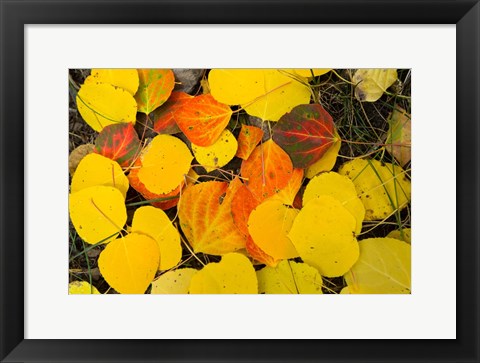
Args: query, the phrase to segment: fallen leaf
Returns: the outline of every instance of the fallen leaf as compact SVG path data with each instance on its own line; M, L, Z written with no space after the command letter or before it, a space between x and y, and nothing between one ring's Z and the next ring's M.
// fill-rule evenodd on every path
M391 238L397 239L405 242L409 244L411 244L411 229L409 228L404 228L400 230L394 230L389 233L386 237Z
M151 118L153 122L153 127L156 132L160 134L175 134L181 132L174 118L174 111L184 104L187 101L194 97L186 93L177 91L173 91L167 101L155 110L152 114Z
M131 94L125 90L106 83L101 83L91 82L86 80L77 94L76 101L78 110L85 122L96 131L100 132L107 125L125 122L135 123L137 110L137 103Z
M273 258L273 257L266 253L257 245L255 243L252 238L248 235L246 245L246 250L249 256L255 260L262 264L266 264L268 266L276 266L278 262L278 261Z
M209 94L194 97L186 101L174 111L173 116L178 126L189 140L194 144L200 146L207 146L211 145L217 141L221 134L228 124L232 114L230 107L217 101Z
M303 195L303 205L305 205L311 200L317 198L322 195L328 195L340 201L345 208L352 214L356 220L356 233L359 234L362 228L362 223L365 216L365 209L362 201L358 198L354 183L347 177L334 172L325 172L327 173L322 173L311 179L307 185Z
M78 165L83 158L87 155L93 152L94 150L95 145L91 144L83 144L72 150L72 151L69 156L69 169L70 175L73 175Z
M265 253L272 257L276 264L281 260L298 257L298 253L288 236L294 220L298 214L298 210L293 209L283 205L281 201L275 200L267 200L255 208L251 213L248 220L248 230L255 244Z
M191 281L192 277L198 272L196 269L190 268L184 268L166 272L159 277L159 278L152 282L151 294L188 294Z
M96 287L85 281L74 281L70 283L69 284L69 294L100 294Z
M322 277L316 269L304 263L299 263L292 261L282 261L275 267L266 267L256 272L257 276L260 294L322 294Z
M229 130L225 129L217 140L212 145L204 147L193 144L191 145L193 153L196 159L205 169L208 173L216 169L224 166L234 158L238 146L237 141L233 134Z
M221 255L241 249L245 247L245 238L240 232L234 224L231 212L231 205L233 196L242 185L238 178L229 183L213 181L200 183L186 188L183 193L178 206L180 225L188 241L195 251L215 255Z
M131 165L139 154L141 148L141 144L137 134L132 124L130 123L123 123L119 124L114 124L104 127L97 137L95 143L95 152L119 163L120 166L127 167Z
M403 166L411 160L411 116L404 110L398 106L393 111L388 121L389 125L389 129L387 133L386 147L390 154L395 157L401 166Z
M254 196L259 200L263 200L277 193L287 185L293 173L293 166L290 157L271 139L266 142L256 147L248 159L243 161L241 167L241 176L246 179L246 183Z
M357 241L355 237L356 221L350 212L335 198L323 195L309 201L302 209L294 221L288 236L304 262L316 268L322 276L333 277L340 276L346 273L358 259L359 249Z
M85 156L80 162L72 178L70 189L71 193L74 193L83 189L95 186L111 186L118 189L122 194L125 197L129 187L128 179L118 163L108 158L98 154L92 153Z
M132 222L131 232L141 233L149 236L155 240L158 244L160 255L160 262L158 268L160 270L167 270L174 267L180 262L182 255L182 247L180 241L180 237L179 233L165 213L160 209L150 206L144 206L135 210Z
M282 70L274 69L212 69L209 73L208 79L212 96L218 101L230 105L241 105L249 115L258 117L263 120L276 121L283 115L291 110L297 105L309 103L311 94L308 86L304 83L300 82Z
M337 141L335 127L332 117L328 113L320 104L310 104L297 106L288 113L282 116L273 128L273 139L290 157L295 168L305 168L317 162L333 144Z
M138 111L148 115L157 108L167 101L174 87L175 81L173 72L169 69L138 69L139 81L139 87L135 96L138 106Z
M363 102L376 102L383 94L398 78L396 69L358 69L352 77L352 82L356 85L355 90L355 96L358 101Z
M321 158L311 165L305 169L305 177L310 179L322 172L330 171L335 165L341 145L341 140L339 136L335 132L334 138L335 136L336 140L328 149Z
M342 165L339 170L340 174L347 176L353 181L358 195L365 207L365 220L375 220L387 218L396 210L401 210L408 204L411 198L411 184L409 179L405 172L401 167L371 159L354 159Z
M95 83L107 83L112 85L116 87L119 87L129 92L133 97L138 90L139 84L139 78L138 73L136 69L91 69L91 75L85 80L85 84L90 82Z
M350 293L355 294L411 294L411 249L410 245L402 241L390 238L369 238L359 242L360 250L360 256L358 260L348 273L344 276Z
M192 294L257 294L258 290L258 284L254 268L250 261L244 256L238 253L230 253L223 256L219 263L209 263L203 269L199 271L192 277L189 292Z
M248 219L251 213L261 202L255 198L246 185L241 185L237 190L233 196L231 206L231 212L233 219L235 225L244 236L247 237L249 236L248 225Z
M255 126L250 126L243 124L242 125L238 138L238 148L236 156L244 160L248 159L251 154L257 145L262 139L264 133L261 129Z
M280 200L284 204L291 206L293 206L294 201L297 194L302 186L304 173L303 169L294 168L290 179L286 186L280 190L281 191L277 193L268 199L276 200Z
M124 294L143 294L151 283L158 269L160 255L157 242L149 236L138 233L130 233L127 236L111 241L101 253L98 262L99 269L102 275L109 285L119 293Z
M144 150L141 155L141 166L138 171L138 178L151 193L160 194L164 194L169 193L180 185L184 180L184 175L187 174L190 168L190 164L193 159L190 151L183 141L171 135L157 135Z
M79 236L86 242L90 244L95 244L102 241L105 243L115 238L125 224L127 217L124 197L118 189L107 186L93 186L71 194L69 198L69 211L71 220Z

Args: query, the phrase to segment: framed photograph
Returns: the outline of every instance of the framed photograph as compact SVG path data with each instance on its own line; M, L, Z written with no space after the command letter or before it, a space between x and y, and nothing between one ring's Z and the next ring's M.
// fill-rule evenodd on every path
M479 362L478 265L479 152L480 8L478 1L357 1L243 2L178 1L26 2L0 0L2 13L1 66L1 112L0 255L1 261L0 360L5 362L78 361L230 361L235 362L380 361ZM375 185L361 176L369 169ZM216 228L230 235L228 246ZM127 134L136 136L126 147ZM123 147L114 146L120 134ZM168 242L162 231L169 226Z

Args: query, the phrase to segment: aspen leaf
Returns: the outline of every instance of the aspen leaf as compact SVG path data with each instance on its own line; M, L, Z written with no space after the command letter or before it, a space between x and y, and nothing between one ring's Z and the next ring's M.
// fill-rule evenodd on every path
M181 131L178 126L174 118L174 111L184 104L188 100L194 97L184 92L177 91L173 91L167 101L158 108L152 113L151 118L153 122L153 127L156 132L160 134L175 134Z
M241 185L237 190L234 195L232 199L231 208L231 212L233 219L234 223L239 230L245 237L249 236L248 225L248 219L251 213L260 203L253 195L250 191L246 185Z
M294 220L298 213L298 211L283 205L281 201L275 200L266 200L251 212L248 221L248 230L255 244L258 245L263 252L269 255L278 263L279 260L298 257L298 253L290 240L287 236L290 231Z
M92 186L97 186L101 185L106 186L111 186L118 189L125 198L129 185L128 179L118 163L99 154L91 153L84 157L79 164L72 178L70 191L73 193Z
M257 294L258 290L258 284L254 268L248 258L238 253L230 253L223 256L219 263L209 263L192 277L189 292L192 294Z
M355 294L410 294L411 290L411 249L410 245L400 240L389 238L369 238L359 242L360 250L360 256L357 262L345 276L345 280L348 286L350 293Z
M218 101L230 105L241 105L249 115L255 116L264 120L277 121L281 116L290 111L297 105L309 103L311 94L308 86L298 81L281 70L275 69L212 69L209 73L208 79L212 96Z
M386 147L390 154L395 157L399 164L403 166L411 160L411 116L398 106L393 111L388 121L389 123L389 129L387 133Z
M293 173L293 166L290 157L271 139L256 147L248 159L243 161L241 167L241 171L242 177L246 178L246 183L254 196L259 200L263 200L277 193L287 185Z
M405 242L409 244L411 244L411 229L409 228L404 228L401 230L394 230L389 233L386 237L391 238L397 239Z
M358 198L355 186L351 180L347 177L334 172L325 172L311 179L307 185L303 195L303 205L306 205L309 201L322 195L327 195L333 197L342 203L343 206L353 215L356 220L356 233L359 234L362 228L362 223L365 216L365 209L361 200Z
M213 181L200 183L186 188L183 193L178 206L180 225L188 241L195 251L215 255L221 255L241 249L245 247L245 238L235 225L233 219L231 212L231 205L233 197L242 184L237 177L230 183Z
M250 155L253 151L257 145L262 139L263 135L263 130L255 126L250 126L243 124L240 131L238 138L238 148L236 156L244 160L248 159Z
M143 294L155 276L158 269L160 255L157 242L149 236L138 233L130 233L127 236L111 241L101 253L98 262L100 272L110 286L118 292L122 294Z
M339 136L335 132L336 141L328 149L318 161L309 166L305 170L305 177L310 179L322 172L329 171L333 168L336 162L341 145L341 140Z
M265 264L269 266L275 266L278 264L278 260L276 260L271 256L263 251L253 240L250 235L249 237L248 235L246 245L246 250L249 256L260 263Z
M288 236L304 262L318 269L321 275L329 277L341 276L347 272L358 259L359 249L354 233L356 228L356 220L348 210L336 199L330 196L323 195L309 201L302 209L294 221Z
M365 220L374 220L387 218L391 214L397 209L402 209L407 205L410 200L411 192L411 184L405 172L401 167L392 165L391 163L381 163L380 161L367 159L354 159L342 165L339 170L340 174L347 176L353 181L358 195L365 207Z
M219 139L209 146L204 147L193 144L191 145L193 153L198 162L204 167L207 173L224 166L234 158L238 145L235 137L230 131L225 129L220 136Z
M93 286L89 283L85 281L74 281L70 283L69 284L69 294L100 294L96 287Z
M159 278L152 282L151 294L186 294L188 293L192 277L198 272L196 269L190 268L184 268L166 272L159 277Z
M383 94L398 78L396 69L359 69L354 73L352 80L355 85L356 83L355 92L355 96L358 101L374 102L378 100Z
M159 135L154 138L141 155L141 166L138 171L138 178L150 192L157 194L165 194L170 192L179 186L184 180L184 175L188 173L193 156L191 155L190 151L183 141L173 136L167 135Z
M83 158L94 151L95 145L91 144L83 144L73 149L69 156L69 169L70 175L73 175L78 165Z
M121 88L117 88L111 84L91 82L86 80L77 94L76 101L78 110L85 122L96 131L100 132L107 125L125 122L135 123L137 110L137 103L131 94L127 91Z
M228 124L232 114L232 110L229 106L219 102L209 94L194 97L186 101L174 111L173 116L178 126L189 140L194 144L200 146L209 146L216 142Z
M302 186L304 173L303 169L294 168L290 179L286 186L280 190L280 191L268 199L280 200L284 204L291 206L293 205L296 196Z
M139 78L138 73L136 69L92 69L90 77L87 77L85 83L91 82L94 83L107 83L117 87L119 87L129 92L133 97L138 90L139 84Z
M140 180L138 177L138 172L140 169L142 164L140 158L138 158L132 168L128 176L128 179L131 187L141 194L146 200L151 201L150 203L151 205L164 210L170 209L178 204L180 191L184 184L183 180L182 183L169 193L158 194L150 192Z
M295 168L305 168L317 162L333 144L337 139L335 135L335 126L332 118L324 108L320 104L298 105L288 113L282 116L274 126L272 138L290 157Z
M95 143L95 152L117 162L123 167L127 167L131 165L139 154L141 148L141 144L137 134L132 124L130 123L123 123L119 124L114 124L104 127L97 137Z
M137 209L134 214L131 228L131 232L136 233L134 232L145 234L154 239L158 244L160 255L160 263L158 269L161 270L166 270L175 266L180 262L182 255L182 249L180 241L180 235L166 214L160 209L150 206L144 206Z
M175 83L173 71L169 69L138 69L139 81L139 87L135 96L138 106L138 111L147 114L147 115L166 102L172 92Z
M95 244L103 240L105 243L116 237L126 222L127 218L124 195L116 188L105 186L93 186L71 194L69 198L69 211L71 220L79 236L86 242L90 244Z
M292 261L285 260L280 262L276 267L266 267L256 272L258 281L259 291L260 294L322 294L322 277L316 269L304 263L299 263Z

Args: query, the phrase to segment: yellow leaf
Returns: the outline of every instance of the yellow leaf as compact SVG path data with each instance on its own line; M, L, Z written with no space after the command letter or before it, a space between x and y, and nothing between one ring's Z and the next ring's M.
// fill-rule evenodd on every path
M260 294L322 294L322 278L316 269L304 263L297 263L293 261L282 261L275 267L266 267L256 272L257 276Z
M399 164L403 166L411 160L411 117L401 107L397 106L392 113L388 121L389 123L389 129L387 133L386 147L390 154L395 157Z
M139 84L139 78L138 73L136 69L91 69L91 76L86 78L85 83L107 83L117 87L119 87L129 92L133 97L138 90Z
M142 233L147 235L154 239L158 244L160 255L160 263L158 269L161 270L166 270L175 266L180 262L182 255L182 250L179 233L163 210L150 206L144 206L137 209L134 214L132 224L132 232Z
M391 238L397 239L405 242L409 244L411 244L411 229L409 228L404 228L401 230L394 230L389 233L386 237Z
M122 294L143 294L154 278L158 268L160 255L157 242L153 239L145 235L137 233L131 233L124 237L114 240L108 244L106 248L102 251L98 260L98 265L102 275L110 286L118 292Z
M249 115L255 116L265 120L276 121L286 113L291 111L296 106L309 103L311 94L308 86L296 80L292 77L278 69L214 69L210 71L208 79L212 96L219 102L230 105L241 105Z
M333 168L336 162L341 145L341 140L337 133L335 135L336 139L333 144L329 147L323 156L316 162L305 169L305 177L310 179L322 172L329 171Z
M277 200L267 200L255 208L251 213L248 220L248 230L255 244L275 260L280 260L298 257L298 253L290 240L287 236L290 231L294 220L298 213L298 210L290 208L282 204L282 202Z
M152 282L151 294L187 294L188 292L192 277L198 272L196 269L190 268L186 268L182 269L178 269L173 271L169 271L160 276L159 278Z
M352 79L353 83L356 84L355 91L355 96L359 101L376 102L383 94L398 78L396 69L358 69L355 73Z
M80 237L86 242L91 244L95 244L104 240L105 243L115 238L126 222L127 217L124 197L118 189L107 186L93 186L71 194L69 200L69 209L71 221Z
M350 212L336 199L330 196L323 195L309 201L302 209L295 220L288 236L304 262L318 269L321 275L329 277L341 276L348 271L358 258L359 248L355 237L356 221Z
M238 253L230 253L224 255L219 263L209 263L192 277L189 292L192 294L257 294L258 286L256 275L252 264L248 258Z
M96 287L92 286L92 285L85 281L74 281L69 284L69 294L100 294Z
M119 189L125 199L129 186L129 182L122 169L117 162L98 154L92 153L85 156L80 162L72 178L71 187L71 192L73 193L92 186L110 186Z
M340 174L347 176L353 181L358 195L365 207L365 220L371 220L384 219L391 215L397 208L401 210L407 205L411 197L411 184L409 179L405 172L401 167L392 165L391 163L381 163L380 161L367 159L355 159L342 165L339 170Z
M130 122L134 124L136 120L137 106L135 99L129 92L121 88L117 88L111 84L94 82L85 80L87 81L81 87L77 95L76 99L78 110L82 117L90 127L99 132L107 125L123 122Z
M164 134L156 136L149 145L143 152L141 156L142 165L138 172L138 177L149 191L156 194L166 194L178 187L184 179L184 175L189 172L191 162L193 157L185 143L176 137Z
M221 134L218 140L211 145L206 147L198 146L192 143L192 150L196 159L205 169L207 173L224 166L233 159L237 151L238 144L236 139L232 133L229 130L225 129Z
M306 205L309 201L322 195L327 195L333 197L341 202L344 207L353 215L356 220L356 233L359 234L362 228L362 224L365 214L365 209L361 200L358 198L355 186L349 178L334 172L327 172L318 175L310 180L310 181L307 185L303 195L303 205Z
M410 245L402 241L390 238L372 238L360 241L360 256L357 262L345 276L345 280L348 286L350 294L410 294L411 290L411 249Z

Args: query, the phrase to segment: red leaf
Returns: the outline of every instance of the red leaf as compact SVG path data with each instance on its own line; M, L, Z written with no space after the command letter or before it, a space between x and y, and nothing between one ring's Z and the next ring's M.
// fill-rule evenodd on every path
M188 100L194 97L184 92L177 91L173 91L167 101L153 112L151 118L153 122L153 127L156 132L160 134L175 134L181 131L178 126L173 116L173 112L181 106Z
M139 69L138 71L140 84L137 92L135 96L137 103L138 111L147 114L147 115L153 111L162 104L167 101L174 87L174 74L172 70L168 69Z
M254 149L263 137L263 130L255 126L242 125L241 130L238 137L238 147L237 151L236 156L244 160L248 159L248 158Z
M130 166L138 155L141 147L140 141L132 123L116 123L104 127L97 137L95 143L95 152L106 157L118 162L121 166L126 167Z
M176 109L173 116L181 130L193 144L200 146L209 146L216 142L222 132L227 126L231 116L232 112L229 106L218 102L209 94L194 97L186 101L180 107Z
M247 179L246 183L254 196L261 201L277 193L287 185L292 176L293 168L289 155L271 139L256 147L248 159L242 162L241 171L242 176Z
M319 160L336 139L335 134L335 126L332 118L324 108L318 104L311 104L309 105L300 105L296 107L290 112L281 117L273 129L273 139L291 158L295 168L306 168Z

